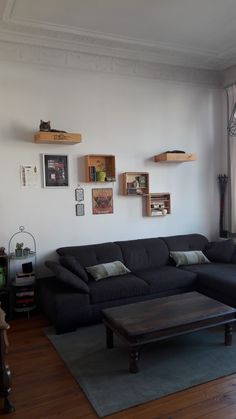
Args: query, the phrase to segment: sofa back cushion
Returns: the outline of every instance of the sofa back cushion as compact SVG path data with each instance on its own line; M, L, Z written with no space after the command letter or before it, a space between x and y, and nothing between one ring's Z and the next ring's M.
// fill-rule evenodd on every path
M126 267L135 272L143 269L155 267L162 266L168 263L169 253L168 249L165 243L161 240L157 238L151 238L149 239L142 239L126 241L122 241L116 242L120 247L122 252L124 263Z
M111 242L105 243L80 246L72 246L64 247L57 249L57 253L61 256L74 256L84 268L89 266L116 261L124 262L123 259L120 247L116 244Z
M73 273L81 278L81 279L87 283L88 281L88 276L86 271L82 265L80 263L78 259L74 256L66 255L68 256L60 256L60 262L62 266L63 266Z
M187 234L185 235L181 235L162 237L161 238L166 244L170 252L171 251L185 251L200 250L204 250L207 244L209 243L207 238L204 236L200 234Z
M230 263L232 259L233 255L235 251L235 247L233 239L227 239L229 240L225 240L213 242L208 243L204 251L204 253L209 260L213 262L224 263Z

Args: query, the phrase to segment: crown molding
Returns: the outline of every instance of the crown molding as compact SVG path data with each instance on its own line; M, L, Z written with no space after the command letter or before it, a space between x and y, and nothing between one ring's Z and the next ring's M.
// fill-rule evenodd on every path
M16 42L11 38L11 34L7 34L5 41L3 36L0 37L0 57L1 61L11 61L28 64L61 68L66 68L75 70L92 71L121 75L126 76L141 77L195 84L219 88L221 85L221 74L217 71L200 69L162 63L143 61L134 57L125 58L116 54L112 56L105 51L102 53L95 48L91 50L84 46L78 48L78 44L74 45L74 49L67 50L68 45L60 44L60 48L53 46L47 46L48 42L44 43L42 38L37 38L38 44L35 44L35 38L29 42L29 37L21 38L21 42Z

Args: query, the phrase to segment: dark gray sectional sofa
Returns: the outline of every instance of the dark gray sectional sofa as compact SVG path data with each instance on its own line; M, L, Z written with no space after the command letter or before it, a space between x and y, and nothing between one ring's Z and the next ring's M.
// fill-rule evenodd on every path
M198 234L184 235L114 242L89 245L58 248L59 262L47 261L46 264L54 276L38 279L38 294L40 305L50 321L55 327L57 334L72 331L81 326L101 321L101 311L105 308L196 290L232 306L236 307L236 252L233 240L229 240L211 243L205 236ZM113 276L95 281L84 268L115 261L120 261L131 271L125 274ZM177 268L170 257L170 251L192 251L201 249L208 258L211 263L184 265Z

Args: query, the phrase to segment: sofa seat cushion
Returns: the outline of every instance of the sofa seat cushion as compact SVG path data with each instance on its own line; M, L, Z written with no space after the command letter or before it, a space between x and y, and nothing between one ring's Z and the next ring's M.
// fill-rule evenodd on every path
M129 268L132 272L142 270L149 269L147 268L162 266L167 264L169 259L169 254L168 249L165 243L161 240L157 238L153 238L149 239L142 239L125 241L115 242L120 246L122 253L125 266Z
M101 279L98 281L90 280L89 283L90 295L90 299L91 303L98 303L106 301L115 300L143 295L150 293L150 288L146 282L134 275L130 273L125 275L113 276L105 279Z
M152 268L142 271L135 272L135 274L144 280L151 288L151 293L161 292L164 291L185 288L193 289L195 285L197 276L194 272L190 272L184 271L175 267L169 266L164 266L157 268Z
M212 263L213 264L197 265L191 265L182 267L182 269L185 269L189 271L194 272L198 274L198 278L197 280L198 284L198 288L209 288L215 290L219 293L226 294L230 295L232 297L236 297L236 264Z

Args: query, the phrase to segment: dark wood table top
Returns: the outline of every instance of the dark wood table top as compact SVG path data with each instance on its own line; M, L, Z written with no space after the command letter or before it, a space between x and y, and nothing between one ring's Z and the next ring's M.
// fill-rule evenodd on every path
M142 336L149 336L151 338L153 333L157 337L179 334L183 333L187 331L196 330L209 326L226 323L231 320L234 321L236 309L233 308L197 292L189 292L172 296L164 297L146 301L105 309L103 311L103 322L124 337L132 340Z

